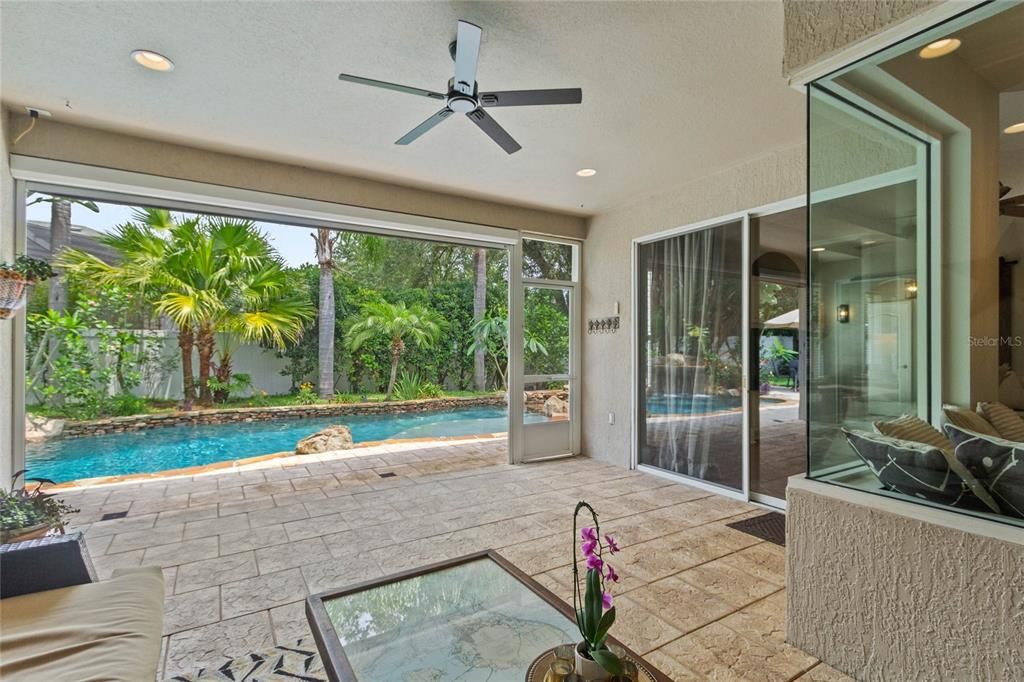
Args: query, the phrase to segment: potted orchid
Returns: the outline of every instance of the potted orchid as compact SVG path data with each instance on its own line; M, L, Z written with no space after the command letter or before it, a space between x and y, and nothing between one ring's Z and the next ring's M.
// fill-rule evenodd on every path
M586 680L601 681L622 673L623 663L608 647L606 642L609 630L615 621L615 609L612 603L612 596L607 588L608 584L618 582L619 577L612 566L604 560L604 553L615 554L620 549L613 537L605 534L602 538L595 510L586 501L579 501L574 512L573 537L577 538L577 522L580 511L586 508L593 521L593 526L579 528L580 554L574 553L573 569L574 583L574 611L582 640L576 647L576 672ZM585 561L586 569L584 590L581 596L579 566L580 555Z

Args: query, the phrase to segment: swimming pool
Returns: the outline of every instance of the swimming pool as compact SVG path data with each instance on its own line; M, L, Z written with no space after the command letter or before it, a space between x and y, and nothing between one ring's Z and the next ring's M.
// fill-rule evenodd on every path
M503 432L507 431L507 409L503 407L470 407L456 410L388 415L377 414L206 425L161 427L141 431L55 440L27 445L26 460L27 476L50 479L61 482L94 477L156 472L293 450L298 440L328 426L342 424L350 426L354 442L445 436L461 436ZM543 415L526 413L527 423L547 421Z

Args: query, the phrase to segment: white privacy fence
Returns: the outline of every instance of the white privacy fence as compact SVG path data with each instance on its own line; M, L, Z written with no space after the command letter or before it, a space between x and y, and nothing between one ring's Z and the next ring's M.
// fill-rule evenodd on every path
M153 350L147 354L147 359L138 369L141 373L141 383L131 392L137 396L156 399L179 400L183 398L183 386L181 366L181 352L179 348L177 332L168 330L130 330L140 339L144 339ZM265 391L270 394L287 393L291 387L291 375L280 373L287 368L287 360L276 356L274 351L252 344L238 343L234 348L231 365L233 374L248 374L252 381L252 389L240 395L249 395L256 391ZM92 349L98 348L97 332L88 330L83 334ZM193 349L193 370L197 375L199 366L198 353ZM31 404L38 401L30 391L26 400ZM117 392L116 382L111 382L111 395ZM29 358L34 353L29 348Z

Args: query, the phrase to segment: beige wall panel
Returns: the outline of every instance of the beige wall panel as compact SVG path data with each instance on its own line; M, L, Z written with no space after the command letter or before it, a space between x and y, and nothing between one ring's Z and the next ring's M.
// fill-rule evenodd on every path
M44 120L18 145L17 154L78 163L349 205L484 225L532 231L574 238L585 237L586 219L582 217L420 189L379 181L234 155L91 128ZM27 123L27 116L11 112L14 128Z

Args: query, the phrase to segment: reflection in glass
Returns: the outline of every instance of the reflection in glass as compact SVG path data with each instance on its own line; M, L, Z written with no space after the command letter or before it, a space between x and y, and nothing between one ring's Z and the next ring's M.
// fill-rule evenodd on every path
M639 246L639 292L638 325L640 360L639 462L735 489L742 489L742 357L743 289L742 222L734 222Z
M328 615L358 680L490 680L519 678L539 653L579 636L574 623L491 560L487 558L324 601Z
M919 284L926 280L927 215L919 209L927 183L927 144L815 90L811 103L811 179L810 226L811 326L813 374L810 379L811 423L810 459L811 473L832 473L861 463L840 428L871 431L875 421L907 414L927 417L927 397L918 387L918 364L923 361L919 326L926 311L926 293Z

